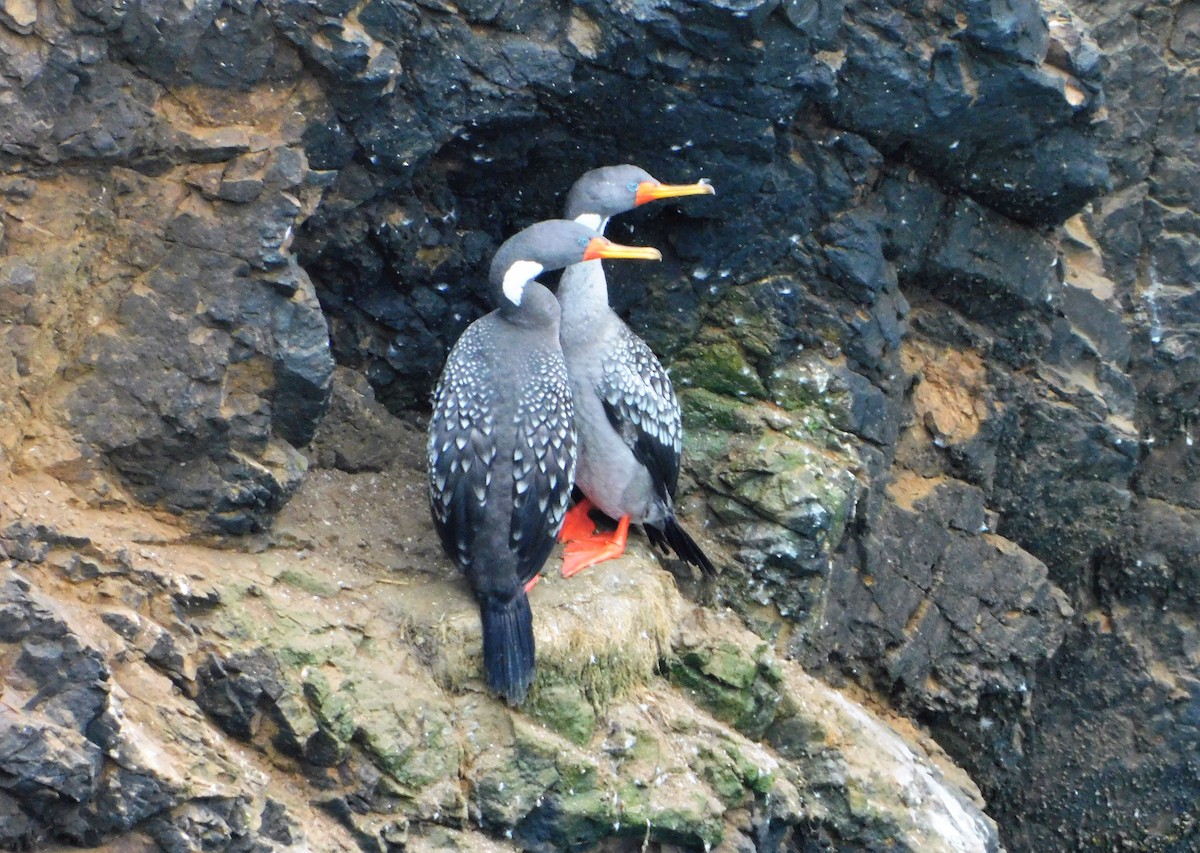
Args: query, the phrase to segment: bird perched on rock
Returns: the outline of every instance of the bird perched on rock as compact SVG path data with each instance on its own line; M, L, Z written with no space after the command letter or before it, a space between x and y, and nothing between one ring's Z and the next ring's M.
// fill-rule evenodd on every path
M677 521L674 505L682 450L681 412L668 375L645 342L635 335L610 307L605 272L599 260L586 260L565 269L557 292L561 311L561 340L575 402L579 449L577 484L586 499L572 509L560 537L568 542L562 572L567 577L590 565L620 555L624 551L630 523L642 523L650 540L665 551L668 545L682 559L710 575L716 572L709 558ZM638 166L622 165L589 170L573 185L567 197L565 217L603 232L609 218L653 200L714 193L711 184L664 185ZM619 522L613 534L596 534L588 513L591 503Z
M534 642L527 590L549 555L565 514L575 475L576 440L572 399L559 337L560 308L553 294L534 279L541 272L596 258L661 259L657 249L617 245L583 224L552 219L528 227L503 243L492 260L489 278L498 308L468 326L451 351L437 386L428 437L429 492L433 519L445 551L468 576L482 615L484 662L489 686L514 705L523 702L534 673Z

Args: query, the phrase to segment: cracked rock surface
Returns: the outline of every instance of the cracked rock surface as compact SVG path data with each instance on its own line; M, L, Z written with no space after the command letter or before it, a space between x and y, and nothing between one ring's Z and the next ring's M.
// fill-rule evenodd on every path
M114 845L113 849L537 849L903 850L1194 849L1198 842L1196 567L1200 562L1199 155L1195 146L1200 17L1193 2L755 0L553 4L426 0L6 1L0 7L0 682L0 846ZM663 264L610 271L612 302L669 366L685 412L682 517L723 566L713 586L636 544L627 560L535 590L540 679L521 713L498 707L478 685L477 616L428 526L421 474L427 396L452 341L489 306L482 272L503 237L560 211L566 188L587 167L635 161L666 182L711 178L719 195L639 210L611 224L615 239L661 247Z

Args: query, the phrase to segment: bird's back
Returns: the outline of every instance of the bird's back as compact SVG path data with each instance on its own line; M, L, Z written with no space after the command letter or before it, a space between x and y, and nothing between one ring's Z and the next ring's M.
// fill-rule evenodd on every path
M524 328L507 323L494 312L470 325L450 354L437 389L429 436L430 494L434 520L446 552L469 575L477 596L508 596L540 570L554 544L574 479L573 407L556 329Z

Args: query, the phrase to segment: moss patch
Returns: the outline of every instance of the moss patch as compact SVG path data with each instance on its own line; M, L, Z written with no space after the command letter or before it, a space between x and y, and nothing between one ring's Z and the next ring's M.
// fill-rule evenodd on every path
M523 710L572 742L582 744L590 738L598 718L603 715L610 704L649 682L674 626L680 599L672 577L639 553L635 545L622 560L596 567L564 584L551 578L534 591L535 625L538 647L537 677Z
M552 841L558 849L585 850L603 839L618 837L642 839L694 848L710 849L721 842L724 830L721 812L707 796L695 788L686 789L642 787L635 784L618 784L610 789L588 791L557 797L544 816L534 815L534 822L547 817L553 833ZM532 827L526 827L522 835L527 835Z
M280 572L276 578L276 582L322 597L335 597L338 593L338 587L334 584L314 573L293 567L289 567Z
M589 741L596 726L597 714L582 685L554 679L546 675L544 671L539 674L536 688L532 690L522 710L574 743L582 745Z
M759 738L774 719L780 695L764 678L756 677L744 685L731 683L706 671L708 667L703 651L687 653L668 662L668 673L671 680L686 691L699 704L749 737Z
M491 750L482 759L480 772L475 776L473 794L483 820L494 825L512 827L540 805L546 792L560 781L557 763L558 746L535 728L518 720L514 722L514 739L510 750Z
M778 313L773 304L773 293L777 281L769 278L747 286L733 287L726 292L721 301L713 310L713 318L717 325L728 332L750 356L765 362L778 357L779 346L784 330ZM782 286L788 286L793 283L789 278Z
M363 691L357 691L356 730L355 738L374 758L377 765L392 777L402 790L413 794L440 779L458 774L459 752L455 747L450 722L440 710L415 701L405 701L407 697L393 697L396 701L378 695L362 696Z
M312 733L304 743L304 753L306 761L317 766L336 766L349 755L350 743L356 731L352 705L343 694L334 691L323 674L318 670L306 669L302 672L304 697L317 725L317 731Z
M703 388L688 388L678 390L682 410L683 424L686 431L744 433L753 431L760 420L754 417L753 409L744 403ZM690 439L688 444L689 454L695 453Z
M766 399L767 392L754 367L739 344L713 330L706 330L697 343L685 350L673 364L672 371L677 380L676 384L685 388L699 388L734 398L750 398Z
M666 662L667 673L671 681L684 690L696 703L750 738L758 739L774 720L782 697L779 688L781 675L768 646L764 642L748 649L745 644L705 629L717 622L699 614L685 626L672 656Z

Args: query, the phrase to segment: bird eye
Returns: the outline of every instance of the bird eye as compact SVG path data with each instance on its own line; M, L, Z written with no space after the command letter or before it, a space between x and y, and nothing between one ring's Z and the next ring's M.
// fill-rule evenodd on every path
M627 184L627 190L631 192L636 192L638 188L638 184L635 182L631 182Z
M581 237L577 241L578 245L582 248L586 248L589 242L589 238Z

